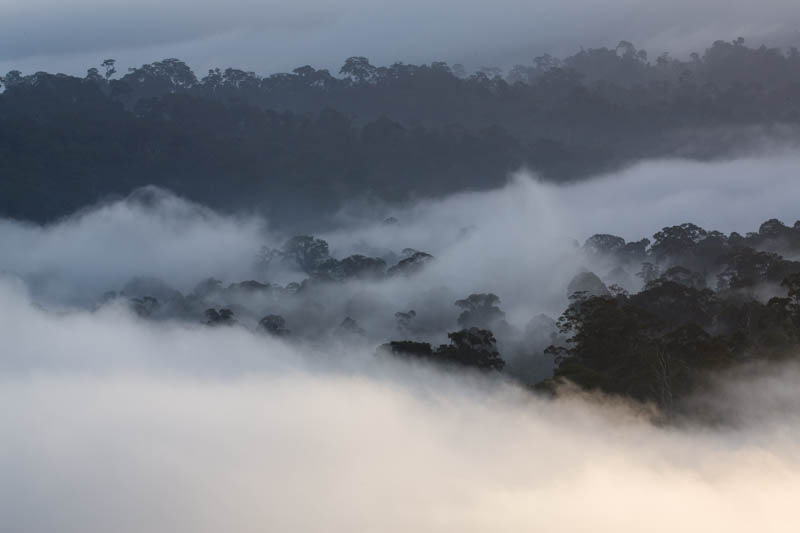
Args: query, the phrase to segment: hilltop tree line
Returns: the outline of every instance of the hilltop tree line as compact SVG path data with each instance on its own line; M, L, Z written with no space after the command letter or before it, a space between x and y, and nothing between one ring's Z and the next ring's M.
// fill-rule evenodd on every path
M462 66L436 62L426 65L373 66L366 57L349 57L337 74L304 65L291 72L263 76L233 68L215 69L200 77L178 59L167 59L121 72L110 58L82 78L60 74L8 72L0 81L0 211L2 215L38 221L49 221L104 196L125 194L142 185L155 184L221 209L263 208L278 223L315 225L354 197L394 202L463 190L493 188L505 182L509 172L527 166L549 180L575 180L644 158L678 155L703 159L728 155L756 136L792 136L800 118L800 55L796 49L750 48L739 38L733 42L717 41L703 53L682 61L663 54L654 58L625 40L614 48L586 49L562 60L544 54L505 73L491 67L468 74Z
M727 235L688 223L663 229L649 239L630 244L613 235L594 235L583 245L588 255L620 265L606 275L607 286L599 280L570 295L571 302L557 323L564 342L546 349L556 360L553 378L539 384L539 388L552 390L559 381L567 380L589 390L597 390L655 404L669 415L686 407L685 401L708 384L717 373L758 361L782 361L796 359L800 348L800 262L785 257L797 257L800 252L800 220L790 227L775 219L763 223L757 232ZM638 264L642 290L631 294L612 282L624 279Z

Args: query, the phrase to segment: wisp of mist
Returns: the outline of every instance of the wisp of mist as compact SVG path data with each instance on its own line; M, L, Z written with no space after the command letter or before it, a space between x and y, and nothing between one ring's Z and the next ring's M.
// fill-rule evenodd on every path
M225 216L159 190L144 190L125 200L93 206L46 227L0 220L0 416L0 531L136 532L273 531L793 531L795 504L800 493L800 369L790 366L758 368L723 379L707 402L727 411L732 424L716 428L686 422L663 428L652 423L647 407L567 389L557 400L538 397L510 380L375 356L374 346L344 342L329 346L289 342L251 331L248 327L212 328L179 320L146 321L119 304L96 306L93 299L137 276L154 276L183 292L210 275L229 283L255 278L254 258L261 246L278 247L287 237L256 216ZM357 253L389 255L409 246L435 255L435 260L417 276L381 282L357 282L321 294L331 308L356 300L379 322L382 313L405 308L431 291L442 290L456 297L490 291L500 295L511 322L523 323L538 311L557 315L566 303L565 285L576 272L591 267L575 246L594 233L614 233L631 240L649 236L664 226L690 221L712 230L747 232L773 216L793 224L800 184L796 179L797 156L780 155L721 163L645 162L614 175L560 188L521 173L500 190L464 193L368 215L347 210L324 235L337 257Z

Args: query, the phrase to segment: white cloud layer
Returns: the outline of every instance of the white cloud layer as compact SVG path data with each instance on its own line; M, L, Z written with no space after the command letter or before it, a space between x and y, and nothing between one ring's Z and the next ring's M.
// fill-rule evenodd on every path
M653 161L641 163L622 172L569 186L545 185L523 173L499 190L459 194L366 216L363 212L341 217L342 228L322 235L339 258L356 252L368 255L399 254L406 246L432 253L438 260L413 279L362 287L362 293L396 311L412 304L416 296L446 286L458 299L472 292L495 292L503 299L504 307L523 323L539 312L559 313L563 307L567 282L582 268L594 268L576 253L575 245L595 233L613 233L632 241L651 236L663 227L687 222L722 231L756 231L763 221L775 217L790 225L800 217L795 198L800 197L800 182L795 178L799 159L792 152L724 162ZM279 246L288 235L271 234L266 220L252 216L227 217L162 192L144 190L125 200L87 209L45 228L0 219L0 249L8 251L0 256L0 271L24 278L40 301L78 304L96 300L104 291L119 289L134 276L158 277L184 293L210 275L231 283L255 278L254 258L262 245ZM400 223L388 227L381 221L392 214Z
M444 375L427 368L373 360L369 353L338 354L339 364L321 366L316 358L241 329L196 328L143 322L114 310L53 315L30 306L23 292L4 281L0 285L0 338L4 338L0 372L0 423L0 528L4 531L126 532L373 531L703 531L793 531L800 483L797 369L789 368L730 384L721 394L727 408L739 416L735 429L657 428L633 408L598 398L569 397L555 402L538 399L511 385L472 376ZM360 361L358 372L347 371L346 359Z
M209 274L237 282L252 274L252 256L261 244L281 242L258 217L227 217L157 191L141 191L128 200L93 207L46 228L0 221L0 434L0 531L130 532L370 531L795 531L796 500L800 497L800 371L794 367L759 368L724 380L698 405L724 415L726 427L653 427L646 412L608 399L570 395L556 401L542 400L508 382L375 358L370 343L285 344L242 327L215 328L175 321L147 321L134 317L124 305L107 305L94 312L52 304L74 304L84 292L108 290L137 275L157 276L184 291ZM610 231L632 239L687 220L725 231L748 231L773 215L789 223L798 217L797 156L777 155L721 163L645 162L616 175L559 189L522 176L497 191L461 194L392 211L400 223L390 227L364 217L343 218L344 228L324 235L340 255L361 250L411 246L434 253L438 260L417 277L389 282L346 285L312 294L320 300L302 315L312 322L329 307L356 313L366 326L428 294L464 297L470 292L494 290L503 297L503 307L523 323L539 308L561 310L565 282L582 263L570 240Z

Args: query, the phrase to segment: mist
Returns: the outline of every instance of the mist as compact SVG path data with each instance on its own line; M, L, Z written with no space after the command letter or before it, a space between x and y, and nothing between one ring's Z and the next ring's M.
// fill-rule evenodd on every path
M646 161L616 173L565 186L546 184L522 170L498 190L460 193L399 206L353 204L342 209L324 237L337 258L359 252L396 261L407 246L433 254L433 261L413 276L322 285L289 298L263 293L208 296L234 308L239 322L233 327L210 327L168 308L157 320L139 317L124 298L102 299L105 291L120 291L134 279L154 279L189 295L197 283L213 275L227 284L252 279L302 282L301 271L259 271L255 260L261 247L278 247L292 234L256 214L222 214L157 188L140 189L124 199L110 199L45 226L10 220L0 222L0 337L4 339L0 365L0 472L0 529L11 531L354 531L528 531L532 529L578 531L669 531L681 530L791 531L800 482L797 365L776 361L721 374L690 402L701 415L662 423L654 406L562 385L555 398L538 395L512 374L493 375L383 355L375 346L399 336L393 313L416 308L418 320L433 328L417 336L444 342L459 313L451 302L476 291L499 294L510 328L503 353L514 371L533 365L530 375L545 377L554 364L540 353L516 353L513 342L531 342L524 328L538 312L557 316L568 302L566 286L577 272L611 267L585 254L579 244L596 232L615 233L633 241L685 220L728 232L754 230L766 218L796 219L797 155L776 151L714 164L678 160ZM280 312L296 337L278 338L256 327L262 314ZM356 320L364 332L344 335L339 325L345 315Z
M706 0L699 2L680 1L662 5L644 1L618 0L600 3L581 0L566 2L445 2L429 3L416 1L400 3L315 0L292 4L238 0L223 5L210 2L98 2L93 0L65 3L41 0L21 4L7 0L0 4L5 14L0 23L0 72L18 68L29 71L57 68L77 74L111 54L127 66L136 66L157 57L182 57L201 70L222 64L260 72L276 72L294 68L313 58L319 68L337 69L346 57L363 54L366 49L375 63L448 61L466 63L471 69L491 64L507 67L515 63L527 63L535 55L573 53L580 47L614 46L624 38L656 55L668 50L679 55L701 50L716 38L731 40L741 36L757 44L787 46L797 44L798 16L791 1L772 0L758 4L741 1Z
M547 184L525 170L510 176L505 188L483 192L466 192L398 207L356 204L343 208L328 231L318 235L330 243L333 256L356 254L383 257L391 267L405 247L432 253L436 260L414 278L402 278L383 283L360 283L330 290L325 300L346 303L353 294L361 294L389 314L415 304L418 296L444 288L456 298L475 292L496 292L520 326L542 311L557 317L566 301L566 285L576 273L596 266L577 249L591 234L612 233L632 241L651 236L663 227L688 221L723 232L755 230L765 220L776 217L791 225L798 217L794 200L800 192L795 173L799 158L789 151L724 162L704 163L678 160L646 161L618 173L566 186ZM306 274L295 272L259 273L254 265L261 247L275 248L292 236L291 229L271 230L270 221L253 214L224 215L156 188L145 188L122 200L112 200L88 207L53 224L41 226L9 220L0 221L0 247L8 252L0 256L0 271L21 277L41 303L85 306L96 302L105 291L120 291L133 277L156 278L185 293L206 278L213 277L229 283L253 279L283 283L302 281ZM387 217L395 217L397 224L385 225ZM372 314L368 304L362 312L367 318Z
M4 340L0 386L2 441L0 445L0 527L10 531L240 531L284 530L301 531L446 531L529 530L594 531L688 530L791 531L799 483L796 366L725 378L714 398L734 415L735 425L715 429L688 424L665 428L653 425L647 408L604 397L566 391L557 401L539 398L503 379L381 358L357 349L328 353L328 359L241 328L224 329L144 321L119 308L55 314L33 306L20 283L0 281L0 334Z
M0 533L273 532L794 531L800 486L800 73L800 11L789 0L680 0L389 2L358 0L254 1L0 0L0 495Z

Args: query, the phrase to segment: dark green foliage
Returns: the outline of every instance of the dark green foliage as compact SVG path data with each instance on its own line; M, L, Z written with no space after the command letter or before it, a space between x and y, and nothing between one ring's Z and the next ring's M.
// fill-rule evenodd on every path
M595 234L586 241L583 247L588 253L595 255L614 255L621 251L625 246L626 244L625 240L617 236L606 234Z
M311 236L303 235L293 237L285 243L281 251L281 259L307 274L315 273L325 262L329 260L329 247L326 241Z
M381 280L386 274L386 262L382 259L358 254L346 257L340 260L330 256L328 242L308 235L294 236L286 242L281 249L269 249L264 247L256 259L256 266L266 274L276 262L307 274L311 283L322 282L342 282L350 280Z
M482 189L503 185L509 172L526 165L550 180L574 179L610 170L637 159L675 155L704 158L728 155L738 144L713 135L708 142L685 144L685 131L746 130L751 126L797 125L800 120L800 59L796 52L718 41L690 62L664 56L648 61L647 54L624 41L616 48L587 49L562 60L545 55L514 68L505 80L493 68L471 75L443 64L374 66L363 56L347 59L339 78L308 66L266 77L235 69L213 69L200 80L181 60L167 59L133 69L115 80L116 62L107 59L84 78L38 73L27 76L13 70L1 79L5 90L0 96L0 215L42 221L54 219L105 196L123 194L147 184L159 185L216 208L263 208L276 221L287 224L312 221L318 226L346 200L362 195L392 202L468 189ZM668 232L653 247L660 255L684 244L683 236ZM765 242L783 238L780 227L767 225L759 238ZM628 243L618 252L637 257L648 244Z
M436 351L436 356L443 361L484 370L501 371L506 364L500 356L496 346L496 339L490 330L471 327L447 334L451 344L439 346Z
M473 327L448 334L451 343L442 345L435 349L428 343L408 341L393 341L381 346L383 350L393 355L415 358L427 359L438 363L451 364L478 369L484 371L500 371L504 368L505 364L498 351L496 345L497 341L491 331Z
M678 319L674 328L669 327L645 307L663 308L668 297L662 293L650 293L644 292L637 302L625 297L590 297L572 303L559 320L559 326L563 334L569 335L566 347L552 347L547 350L555 356L558 365L554 374L555 379L566 379L586 388L629 397L642 401L650 401L667 410L672 409L676 398L685 396L695 389L704 371L723 366L729 359L728 348L724 341L712 336L694 322Z
M131 300L134 311L137 315L143 318L148 318L159 309L160 305L157 299L149 296L145 296L140 298L135 298Z
M316 277L322 280L343 281L354 279L369 280L379 280L385 275L386 267L386 263L382 259L363 256L364 255L353 255L340 260L330 258L318 266L315 273Z
M740 246L712 262L723 263L725 269L720 276L726 290L718 292L705 288L705 276L680 266L672 266L660 275L656 264L644 263L642 277L648 282L642 291L631 295L621 292L611 296L594 296L579 292L559 320L559 328L567 338L566 345L552 346L546 350L556 361L554 380L541 384L546 390L563 378L583 387L654 403L668 413L681 409L681 402L703 385L711 374L751 360L794 357L800 342L800 264L785 260L778 255ZM695 252L703 247L705 231L692 225L675 226L655 238L658 243L673 239L681 245L668 248L679 258L703 257ZM766 304L745 290L758 283L783 288L788 296L771 298ZM656 252L666 262L674 260L663 248ZM756 235L741 239L740 244L757 240ZM794 235L783 235L790 240Z
M212 326L232 325L236 323L233 311L227 308L222 308L218 310L213 308L210 308L205 311L206 323L207 325Z
M649 284L639 293L626 297L631 303L645 310L657 318L665 327L670 328L693 322L705 327L712 324L719 302L714 292L708 289L700 289L663 278Z
M727 288L738 289L752 287L762 283L779 283L788 276L800 272L800 262L786 260L776 253L759 251L746 247L738 247L729 253L719 258L719 262L725 267L718 276L718 288L723 289Z
M487 328L492 326L497 322L504 319L505 314L499 307L500 299L497 295L490 293L483 294L472 294L467 298L456 301L455 305L463 310L458 319L458 323L461 327L466 328L482 327Z
M271 285L262 283L254 280L250 280L231 284L225 289L230 292L245 294L249 293L250 294L271 290Z
M659 281L670 281L696 289L706 289L706 281L705 276L701 273L691 271L688 269L681 266L673 266L668 269L660 276Z
M567 287L567 297L572 298L576 295L603 296L609 296L610 292L601 279L595 274L591 272L582 272L573 277Z
M388 269L387 274L389 276L403 275L408 276L415 274L422 270L429 262L433 260L433 256L425 252L413 251L411 255L401 260L395 265Z
M273 314L263 317L259 322L259 328L269 334L274 336L281 337L287 336L290 334L290 330L286 326L285 320L282 316Z
M203 280L196 285L192 292L193 295L199 298L205 298L214 293L222 289L222 283L220 280L213 278L208 278Z
M654 241L651 247L651 253L658 260L666 257L677 258L682 257L691 250L706 237L707 233L704 229L690 223L686 223L678 226L666 227L654 235Z
M392 341L380 347L384 349L393 355L410 357L415 358L419 358L434 359L434 352L430 343L409 341Z

